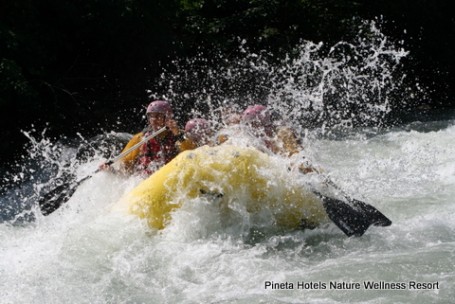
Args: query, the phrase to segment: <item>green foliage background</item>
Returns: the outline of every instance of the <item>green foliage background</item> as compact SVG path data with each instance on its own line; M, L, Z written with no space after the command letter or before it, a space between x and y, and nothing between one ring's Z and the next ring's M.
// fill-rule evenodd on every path
M96 129L112 126L112 122L119 119L118 128L131 132L138 127L140 106L147 103L146 89L152 87L164 67L171 65L173 59L190 57L199 52L221 52L235 58L239 39L246 39L252 51L269 50L278 57L292 54L293 47L302 40L323 41L328 45L356 34L354 27L356 20L382 18L386 34L398 41L403 39L411 54L408 72L434 89L428 103L432 107L453 107L454 61L452 53L454 40L455 22L448 1L402 0L367 1L329 0L140 0L21 0L9 1L3 0L0 4L0 105L2 137L0 143L0 155L3 159L18 154L25 139L18 130L31 128L32 123L38 130L48 124L50 136L57 136L76 132L89 133ZM139 109L133 116L130 108Z

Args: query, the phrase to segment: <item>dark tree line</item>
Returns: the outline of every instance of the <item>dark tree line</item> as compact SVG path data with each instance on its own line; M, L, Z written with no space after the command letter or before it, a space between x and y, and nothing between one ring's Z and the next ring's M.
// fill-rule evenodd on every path
M140 107L147 103L146 89L153 87L163 68L172 65L172 59L190 57L201 51L209 54L214 51L237 56L239 39L246 39L253 50L269 50L279 57L289 53L301 39L331 43L356 34L353 25L356 19L372 19L382 16L386 33L395 40L403 40L411 52L409 73L422 81L422 85L435 88L426 102L432 107L453 107L454 61L451 53L454 41L455 22L448 1L402 0L369 1L363 0L167 0L18 0L14 1L0 0L0 126L1 130L0 157L7 161L19 152L26 139L18 130L30 129L32 124L38 129L48 126L50 136L71 135L78 131L84 134L110 127L119 117L121 122L117 127L131 132L138 128L140 117Z

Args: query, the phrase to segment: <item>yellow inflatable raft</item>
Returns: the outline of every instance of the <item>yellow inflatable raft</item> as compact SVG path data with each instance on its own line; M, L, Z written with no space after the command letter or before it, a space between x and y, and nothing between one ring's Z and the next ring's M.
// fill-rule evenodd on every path
M250 213L266 212L271 215L276 225L287 228L297 228L302 226L313 227L328 221L327 215L319 198L292 179L290 174L284 166L267 155L253 148L239 147L227 145L214 147L205 146L191 151L185 151L133 189L124 199L127 205L129 212L147 220L151 227L161 229L172 219L172 212L201 195L210 194L220 203L220 208L228 208L234 204L244 204L244 208Z

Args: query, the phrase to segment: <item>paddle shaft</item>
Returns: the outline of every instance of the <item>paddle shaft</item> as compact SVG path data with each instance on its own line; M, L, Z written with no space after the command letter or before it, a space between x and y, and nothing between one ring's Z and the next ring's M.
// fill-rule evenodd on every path
M134 145L111 160L107 161L105 164L110 165L116 162L138 148L146 142L162 133L169 128L165 126L165 127L162 128L145 137L139 142ZM99 171L99 169L95 172L95 173Z
M99 167L94 173L83 178L74 183L70 182L65 184L60 185L41 197L38 202L41 210L42 214L46 216L53 212L57 209L70 198L75 191L78 186L83 182L91 178L95 174L102 170ZM169 128L163 127L157 131L145 137L139 142L120 154L114 158L106 162L105 164L110 165L116 162L138 148L146 142L151 139L162 133Z
M330 219L348 236L359 236L363 235L370 225L381 226L389 226L393 223L387 217L374 207L364 202L355 199L351 197L330 179L328 176L313 168L315 172L323 176L326 184L332 187L340 193L348 202L347 204L341 200L323 195L319 193L315 192L323 201L323 205Z
M323 175L326 184L331 186L336 190L344 197L349 201L351 202L353 199L343 190L328 177L329 176Z
M336 190L344 197L350 202L353 200L349 195L336 184L330 179L328 175L324 174L319 170L312 166L311 165L311 170L322 176L324 179L324 183L332 187Z

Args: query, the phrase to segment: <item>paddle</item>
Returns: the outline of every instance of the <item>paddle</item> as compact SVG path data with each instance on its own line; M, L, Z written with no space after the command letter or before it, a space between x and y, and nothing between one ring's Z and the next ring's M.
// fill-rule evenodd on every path
M64 182L40 198L38 202L41 210L42 214L46 216L50 214L60 207L64 203L68 201L81 183L91 178L92 176L100 171L98 168L94 173L85 177L78 181L74 182L74 176L71 177L72 181L70 182ZM139 142L120 154L116 157L106 162L107 165L111 165L138 148L146 142L167 130L167 127L163 127L157 131L145 137Z
M326 196L319 193L315 192L323 201L323 205L329 217L335 225L341 229L347 236L362 236L369 227L370 225L381 226L389 226L392 222L378 210L372 206L357 200L353 200L353 205L346 203L341 200Z
M364 202L352 198L343 191L331 180L326 176L326 183L340 192L349 203L344 202L344 201L323 195L318 192L314 192L323 200L323 205L330 219L348 236L362 236L369 227L370 225L381 226L389 226L393 223L387 217L374 207Z
M313 192L322 199L324 207L328 216L336 226L340 228L347 236L362 236L371 225L380 226L389 226L393 223L387 217L374 207L362 201L352 198L333 182L330 178L311 166L310 172L313 171L321 175L325 178L325 183L336 190L345 198L347 202L331 197L322 194L316 191ZM300 169L302 173L306 173L304 170Z

